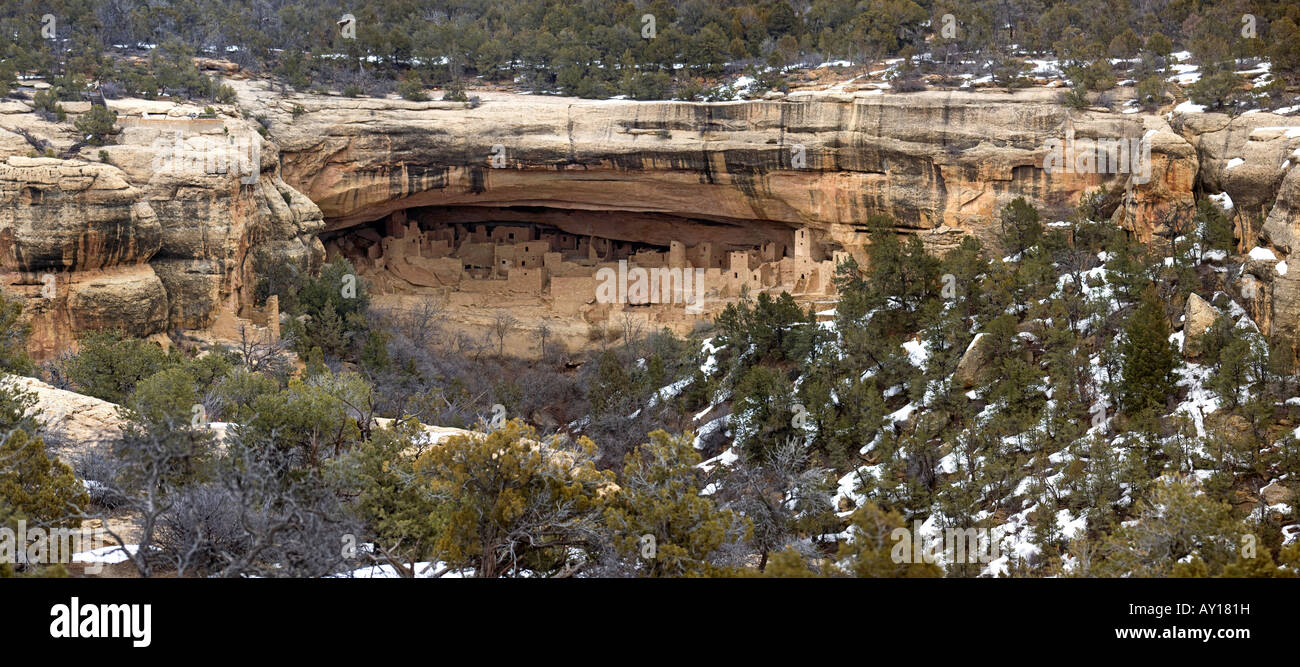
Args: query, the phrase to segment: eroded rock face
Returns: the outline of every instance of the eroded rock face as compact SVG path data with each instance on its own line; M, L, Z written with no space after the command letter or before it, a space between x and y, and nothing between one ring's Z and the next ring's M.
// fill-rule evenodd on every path
M271 132L282 151L285 180L320 205L329 229L340 229L412 206L544 207L663 214L735 224L758 220L818 230L822 238L857 253L866 240L865 221L874 213L890 213L906 231L918 232L932 249L951 247L965 232L993 240L1000 208L1017 196L1025 196L1049 218L1067 216L1082 193L1103 186L1126 193L1117 217L1149 235L1171 207L1190 207L1197 168L1195 150L1160 117L1069 111L1057 103L1055 91L1024 91L1013 94L945 92L908 94L792 95L787 100L715 103L593 101L489 93L477 109L456 103L300 97L277 99L244 87L240 101L272 119ZM1151 180L1138 184L1129 173L1046 172L1043 165L1052 139L1063 140L1069 131L1079 140L1152 137ZM308 112L295 118L288 111L297 103Z
M1294 338L1300 327L1300 273L1292 272L1292 267L1300 268L1300 245L1296 244L1300 226L1300 173L1292 167L1300 161L1300 118L1258 112L1231 118L1223 114L1191 114L1175 117L1173 125L1195 147L1200 166L1196 184L1207 193L1228 193L1233 205L1229 213L1236 221L1239 250L1246 255L1243 271L1232 280L1233 294L1245 307L1264 333ZM1257 246L1271 251L1252 256L1249 252Z
M50 358L70 346L81 331L116 328L129 335L145 337L175 328L207 328L225 311L232 317L249 312L259 279L275 264L286 262L311 271L324 259L323 247L316 237L323 225L319 207L280 180L276 147L259 136L253 122L229 117L209 119L171 118L147 105L139 110L130 101L120 106L118 145L82 149L83 160L21 157L22 143L0 141L0 285L20 298L33 327L29 350L36 359ZM23 115L0 115L0 137L17 136L5 131L24 124ZM59 126L31 124L59 146ZM131 115L154 112L153 118Z
M1239 236L1245 241L1253 240L1260 224L1278 200L1281 186L1290 166L1287 162L1296 163L1300 161L1293 153L1300 145L1300 118L1279 116L1264 111L1231 118L1224 114L1209 113L1179 115L1174 121L1175 128L1194 146L1200 163L1199 183L1208 193L1228 192L1234 204L1233 214L1242 217L1248 233Z
M1195 189L1228 192L1237 205L1244 251L1258 243L1274 250L1280 261L1247 277L1257 288L1251 310L1264 329L1300 327L1300 273L1289 273L1300 216L1300 183L1286 160L1300 161L1300 120L1261 113L1231 119L1216 114L1158 115L1070 111L1058 104L1056 91L792 94L785 99L728 103L597 101L483 92L483 105L270 94L260 81L235 81L244 108L269 119L271 141L260 141L253 122L224 115L215 119L188 118L184 108L164 102L115 101L122 129L117 145L82 151L83 159L25 158L31 147L13 130L20 125L67 147L70 128L37 120L20 101L0 105L0 260L5 288L23 298L34 327L31 352L44 359L70 344L75 330L114 327L142 337L174 327L205 328L247 313L260 279L281 261L312 271L324 257L317 233L359 225L413 207L444 207L459 218L517 212L571 233L662 244L681 239L679 225L695 224L701 240L720 244L806 227L865 263L866 218L885 212L940 253L969 233L993 242L1000 208L1018 195L1029 199L1048 220L1068 217L1081 195L1102 186L1118 194L1112 219L1147 240L1162 232L1171 214L1190 210ZM1044 169L1053 141L1144 140L1150 148L1149 172L1136 177L1126 169ZM215 170L159 157L225 155L258 169Z
M1274 263L1271 270L1259 270L1254 274L1244 275L1240 284L1253 314L1261 315L1256 320L1267 334L1275 331L1294 337L1300 329L1300 241L1297 236L1300 232L1300 170L1292 168L1288 171L1279 188L1274 204L1262 226L1259 243L1263 247L1270 247L1282 262Z

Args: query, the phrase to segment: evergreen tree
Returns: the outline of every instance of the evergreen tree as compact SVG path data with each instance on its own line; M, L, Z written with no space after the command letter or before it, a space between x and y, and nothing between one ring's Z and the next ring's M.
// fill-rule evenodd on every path
M1003 208L1001 212L1001 242L1010 254L1019 254L1039 243L1042 239L1043 229L1038 211L1022 197L1017 197Z
M1123 361L1122 402L1125 411L1131 415L1148 410L1163 408L1175 389L1175 370L1179 364L1177 353L1169 339L1170 334L1162 303L1156 295L1154 288L1148 288L1143 292L1141 301L1128 320L1122 349Z
M627 455L619 483L621 488L605 509L605 518L615 551L638 575L654 577L722 574L716 560L724 544L747 538L749 525L729 510L718 509L711 496L701 494L700 456L695 452L691 433L673 436L660 429L649 434L650 441L638 447Z
M908 578L941 577L944 572L937 565L925 562L924 554L913 553L913 540L901 516L897 513L884 511L874 504L869 503L852 514L850 529L851 537L840 545L836 559L846 562L846 574L860 578Z
M518 420L485 434L456 435L418 456L414 470L425 476L433 494L445 499L448 523L435 544L435 554L453 568L473 568L477 577L519 576L525 569L544 574L558 574L570 565L572 550L583 550L593 555L598 551L603 511L607 496L614 491L613 474L595 467L596 445L585 437L573 442L557 437L539 440L534 430Z

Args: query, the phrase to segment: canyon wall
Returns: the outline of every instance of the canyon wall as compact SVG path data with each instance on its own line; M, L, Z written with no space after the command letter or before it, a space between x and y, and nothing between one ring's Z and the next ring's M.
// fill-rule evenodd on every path
M25 156L33 150L16 133L20 127L60 148L71 143L61 126L43 123L30 114L0 114L0 285L19 298L32 325L30 351L38 360L52 357L73 343L77 332L116 328L131 336L148 337L174 329L207 329L222 320L232 324L251 307L257 282L272 264L289 261L308 271L323 261L323 248L316 235L322 227L321 212L309 199L280 180L276 147L259 136L254 122L228 117L205 119L166 116L170 103L135 102L111 103L119 113L118 144L98 148L86 147L69 159Z
M1277 262L1249 261L1242 278L1262 287L1246 296L1262 325L1293 333L1300 322L1300 273L1286 273L1300 222L1300 185L1290 165L1300 144L1299 118L1268 115L1154 114L1065 109L1053 90L895 93L797 93L780 100L716 103L601 101L483 92L481 104L365 99L268 92L264 81L235 81L241 112L227 107L213 117L166 102L114 101L122 131L112 146L82 149L73 158L37 157L22 131L48 140L61 152L74 145L70 124L44 123L22 102L0 103L0 283L22 299L33 326L32 351L39 359L55 355L82 330L115 328L143 337L174 329L205 329L250 316L258 282L272 264L288 261L307 271L323 260L322 232L345 230L412 207L445 207L459 218L531 217L569 233L653 244L760 242L805 227L830 248L847 250L862 260L869 215L885 212L936 252L954 246L965 233L994 241L1001 206L1023 195L1050 220L1067 217L1082 195L1104 185L1111 193L1112 219L1146 240L1162 231L1171 214L1188 212L1196 192L1230 194L1245 252L1258 244L1273 251ZM1145 139L1150 147L1149 175L1142 179L1124 169L1044 169L1053 143L1071 136L1083 147L1092 139ZM252 141L257 169L221 171L158 160L165 153L205 157ZM260 141L254 116L270 130Z
M822 238L857 252L865 241L866 219L875 212L893 215L902 230L920 233L929 247L940 250L955 244L963 233L993 239L999 209L1018 195L1026 197L1052 219L1068 215L1082 193L1104 185L1123 196L1116 216L1148 237L1171 209L1190 207L1198 166L1196 150L1160 116L1067 110L1057 103L1055 90L1013 92L929 92L909 94L802 94L784 100L705 104L678 102L591 101L489 93L478 107L459 103L356 100L303 96L280 100L246 93L245 100L272 119L271 132L281 149L284 179L320 205L329 230L343 228L413 206L553 207L558 209L662 214L729 225L778 224L816 229ZM1129 174L1043 170L1051 141L1072 133L1081 143L1091 139L1147 138L1152 148L1150 181L1139 183ZM565 231L592 233L576 224Z
M1197 187L1204 193L1226 193L1231 201L1233 215L1238 225L1239 250L1247 256L1242 272L1229 277L1231 289L1266 333L1277 333L1294 339L1300 328L1300 273L1288 270L1300 265L1300 171L1292 167L1300 163L1300 118L1263 113L1250 113L1233 118L1220 114L1190 114L1174 118L1174 126L1194 144L1200 165ZM1268 250L1251 252L1257 247Z

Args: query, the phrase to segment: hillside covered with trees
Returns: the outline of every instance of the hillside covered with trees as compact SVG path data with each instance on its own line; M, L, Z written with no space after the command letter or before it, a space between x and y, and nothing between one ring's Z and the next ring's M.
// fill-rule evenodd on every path
M787 68L831 62L866 64L899 57L895 88L955 87L974 74L1009 87L1025 86L1035 58L1058 62L1077 95L1111 89L1120 77L1139 82L1143 98L1162 98L1164 85L1158 76L1174 52L1189 51L1203 70L1197 98L1233 108L1239 87L1231 61L1264 58L1272 63L1275 84L1257 102L1275 108L1286 104L1284 89L1300 72L1300 10L1294 4L1257 0L1141 2L1137 0L983 0L967 2L928 0L799 1L685 0L626 1L488 0L433 2L390 0L362 3L234 0L220 3L134 1L41 3L23 0L0 8L0 29L16 38L0 47L0 81L12 86L16 75L30 73L58 82L53 93L73 100L92 82L108 95L178 95L219 100L228 94L192 66L190 56L227 59L254 73L274 73L295 90L331 90L350 96L398 94L418 100L428 87L440 87L450 99L464 99L466 85L510 84L537 93L644 99L723 99L732 95L724 78L743 73L755 80L755 91L784 88Z

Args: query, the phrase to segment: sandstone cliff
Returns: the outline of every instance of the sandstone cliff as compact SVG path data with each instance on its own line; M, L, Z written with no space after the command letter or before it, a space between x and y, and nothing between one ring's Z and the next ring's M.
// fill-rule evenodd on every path
M113 327L142 338L174 328L209 328L224 310L235 316L252 302L257 281L270 264L287 261L309 270L323 259L323 249L316 235L323 225L319 208L280 179L276 147L259 136L252 121L228 117L202 120L165 112L181 107L159 102L127 101L110 104L119 114L118 144L96 149L86 146L74 159L24 157L32 150L17 133L21 127L63 151L73 143L67 125L43 123L16 102L0 110L0 282L6 290L21 297L33 325L31 351L38 359L52 356L72 342L74 332Z
M211 328L223 314L247 316L257 283L271 264L287 260L309 270L324 256L317 234L377 220L404 208L434 206L467 219L509 216L546 222L569 232L666 245L670 240L733 242L761 239L776 229L811 228L825 241L861 256L869 214L886 213L940 252L970 233L990 241L996 234L998 210L1017 195L1031 200L1049 220L1067 215L1083 193L1104 185L1115 194L1113 219L1146 239L1161 231L1170 214L1189 209L1195 192L1227 192L1236 204L1244 251L1259 243L1289 260L1300 218L1300 186L1289 167L1300 141L1300 119L1257 113L1230 119L1218 114L1160 115L1065 110L1053 91L881 93L796 93L783 100L718 103L599 101L484 92L481 105L271 94L263 81L236 81L243 119L230 108L215 118L193 118L200 110L163 102L113 101L121 116L118 145L82 150L78 159L32 158L19 126L65 150L73 141L69 125L40 122L24 102L0 103L0 260L5 288L22 296L35 328L32 353L47 358L71 341L73 331L115 326L140 337L175 328ZM1122 170L1044 170L1052 141L1075 140L1143 138L1151 145L1149 179ZM1300 278L1270 264L1271 272L1254 266L1255 314L1263 326L1295 330L1300 313ZM160 153L209 156L252 139L255 175L159 162ZM265 117L270 140L258 140L252 116Z
M1233 205L1232 213L1238 225L1241 252L1248 253L1257 246L1270 250L1273 254L1261 253L1247 259L1245 270L1234 284L1238 295L1265 332L1294 336L1300 329L1300 273L1290 272L1290 266L1300 267L1300 245L1296 242L1300 229L1300 173L1293 166L1300 163L1300 118L1263 113L1252 113L1233 118L1220 114L1192 114L1178 118L1175 123L1196 148L1201 165L1197 186L1205 193L1228 193Z
M745 225L810 226L841 246L855 251L865 241L864 222L871 213L887 213L938 249L952 244L965 232L991 238L998 209L1017 196L1026 196L1048 216L1066 216L1081 194L1102 185L1126 193L1118 217L1148 236L1171 208L1189 206L1198 166L1195 149L1159 116L1070 111L1058 105L1054 91L1031 90L1014 93L934 92L911 94L808 94L784 100L706 104L674 102L591 101L489 93L476 109L460 103L357 100L303 96L277 100L255 91L251 82L243 87L241 101L274 119L270 131L281 149L284 179L320 205L329 229L342 228L412 206L550 207L573 210L665 213L684 218ZM1150 182L1139 184L1127 173L1046 173L1043 167L1049 139L1063 139L1071 130L1078 139L1148 137L1153 147ZM296 104L307 111L295 118L289 111Z

